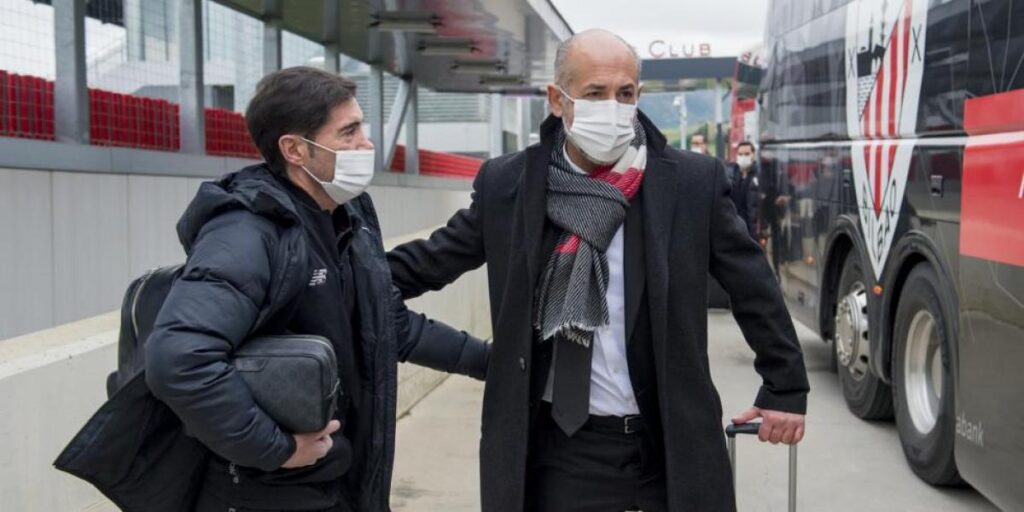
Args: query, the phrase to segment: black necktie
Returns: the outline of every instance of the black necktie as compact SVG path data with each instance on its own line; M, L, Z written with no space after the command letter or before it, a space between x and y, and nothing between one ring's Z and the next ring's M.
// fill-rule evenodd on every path
M554 350L554 363L555 367L552 396L552 414L557 425L570 437L586 423L589 417L591 371L593 339L588 347L558 336L551 340L555 343Z

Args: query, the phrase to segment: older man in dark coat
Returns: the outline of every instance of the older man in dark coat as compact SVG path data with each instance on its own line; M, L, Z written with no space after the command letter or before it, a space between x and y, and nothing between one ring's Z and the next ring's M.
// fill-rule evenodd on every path
M556 82L547 88L552 115L542 124L540 144L484 163L476 179L472 203L426 240L407 243L388 254L395 284L409 297L444 287L465 273L486 263L495 336L484 398L480 456L483 511L719 511L736 509L722 427L721 403L710 376L707 352L707 276L710 271L730 294L736 319L756 356L754 366L764 380L753 407L733 419L739 423L762 417L761 440L794 444L802 438L808 386L801 350L772 272L757 243L750 238L730 199L730 183L720 162L711 157L672 149L649 119L637 110L639 62L634 51L618 37L605 31L587 31L563 43L556 59Z

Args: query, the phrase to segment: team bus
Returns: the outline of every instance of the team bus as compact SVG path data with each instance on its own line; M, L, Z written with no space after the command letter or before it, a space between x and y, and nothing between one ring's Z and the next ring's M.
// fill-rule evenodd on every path
M763 48L764 67L757 96L762 193L761 219L768 236L766 251L778 275L792 314L832 344L832 360L849 410L863 419L894 418L907 463L920 478L937 486L967 481L1003 510L1024 510L1024 279L1024 0L775 0L770 5Z

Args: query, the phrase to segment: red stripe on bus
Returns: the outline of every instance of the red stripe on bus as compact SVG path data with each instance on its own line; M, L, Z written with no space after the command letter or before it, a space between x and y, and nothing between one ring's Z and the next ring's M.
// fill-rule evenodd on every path
M964 255L1024 267L1024 230L1020 226L1020 219L1024 218L1024 142L1014 141L977 145L972 142L973 137L969 137L964 151L961 202L960 252ZM970 133L984 133L1004 127L1024 127L1024 89L1011 92L965 100L965 125Z

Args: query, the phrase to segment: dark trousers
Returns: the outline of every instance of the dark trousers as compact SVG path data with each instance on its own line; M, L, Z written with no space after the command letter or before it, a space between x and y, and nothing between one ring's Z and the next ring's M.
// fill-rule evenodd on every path
M641 510L645 512L667 512L667 493L663 457L656 453L650 438L641 426L634 433L625 433L623 418L594 417L579 431L570 438L550 418L550 408L546 405L539 413L531 443L526 505L526 510L541 512L617 512Z
M343 503L327 509L310 510L306 509L288 509L284 510L276 509L258 509L239 506L217 496L204 489L200 492L194 512L351 512L352 509Z

